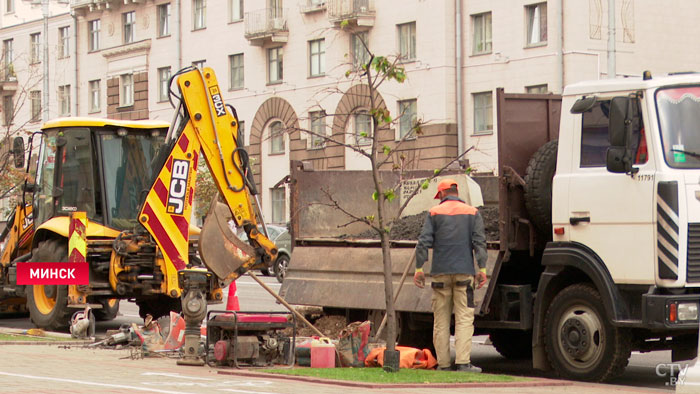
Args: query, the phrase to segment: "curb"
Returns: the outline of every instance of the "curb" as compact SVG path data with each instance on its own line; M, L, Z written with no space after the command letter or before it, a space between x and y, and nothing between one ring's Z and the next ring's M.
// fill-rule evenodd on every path
M218 370L217 374L287 380L332 385L344 387L366 388L371 389L414 388L504 388L531 387L562 386L572 386L574 382L541 378L528 378L531 380L518 382L485 382L463 383L398 383L394 384L390 383L385 384L379 383L368 383L326 379L301 376L294 376L243 370L227 371Z

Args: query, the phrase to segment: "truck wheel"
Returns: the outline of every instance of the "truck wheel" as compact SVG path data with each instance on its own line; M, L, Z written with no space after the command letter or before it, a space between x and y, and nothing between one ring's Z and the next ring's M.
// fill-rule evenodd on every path
M102 304L102 309L94 309L93 311L96 321L109 321L114 319L117 317L119 310L119 299L113 298L115 299L107 299L98 301Z
M68 328L70 318L73 311L67 306L68 300L68 287L65 285L34 285L26 287L27 297L27 307L29 311L31 320L37 327L48 330L56 330ZM39 243L37 248L33 252L29 262L63 262L67 261L67 243L65 239L59 239L56 238L43 241Z
M179 313L182 311L182 307L180 298L173 298L161 295L150 299L138 301L136 303L139 308L139 316L144 319L149 313L153 318L154 320L164 316L169 316L171 310Z
M508 359L519 360L532 359L532 331L512 330L493 330L489 336L491 341L495 349L504 357Z
M280 254L277 258L274 264L274 268L273 268L275 276L280 284L284 281L290 260L289 256L282 254Z
M551 236L552 228L552 182L556 168L558 140L553 140L548 142L537 150L530 160L526 171L524 196L525 204L531 220L537 229Z
M630 354L630 337L622 330L611 325L604 311L602 299L597 290L589 285L577 284L566 288L557 295L548 308L545 320L545 347L548 358L554 370L561 376L568 379L599 382L609 380L621 374L627 365Z

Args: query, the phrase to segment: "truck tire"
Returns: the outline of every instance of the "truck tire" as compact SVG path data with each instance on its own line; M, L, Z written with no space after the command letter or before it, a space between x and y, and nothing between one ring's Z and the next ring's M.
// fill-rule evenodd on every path
M102 305L102 309L94 309L93 313L97 321L109 321L114 319L118 316L120 299L113 298L115 299L104 299L99 301Z
M548 142L537 150L530 160L526 169L524 197L526 207L532 222L538 230L551 236L552 228L552 182L556 168L558 140L553 140Z
M547 310L544 329L546 353L550 363L557 374L566 379L600 382L609 380L622 374L630 358L630 336L624 330L613 326L605 314L602 298L596 289L586 284L576 284L568 287L557 294Z
M150 299L137 301L136 303L139 308L139 316L144 319L149 313L153 318L155 320L161 317L170 315L170 311L174 311L178 313L182 311L181 298L173 298L161 295Z
M523 360L532 359L532 331L512 330L494 330L489 333L490 339L495 349L505 358L515 360Z
M27 297L27 307L29 311L31 320L37 327L51 331L64 329L68 327L71 316L74 311L68 308L68 285L32 285L26 287ZM67 247L67 240L59 238L53 238L40 242L33 252L29 262L64 262L68 260Z

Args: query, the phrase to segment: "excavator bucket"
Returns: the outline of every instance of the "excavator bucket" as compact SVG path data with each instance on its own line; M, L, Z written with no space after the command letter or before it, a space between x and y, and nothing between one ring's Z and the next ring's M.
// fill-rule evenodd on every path
M231 276L252 259L255 259L255 251L252 246L238 238L230 228L229 223L232 219L232 215L227 205L221 203L215 198L208 213L201 231L199 243L199 254L207 268L220 278L224 278L224 284L227 285L238 276Z

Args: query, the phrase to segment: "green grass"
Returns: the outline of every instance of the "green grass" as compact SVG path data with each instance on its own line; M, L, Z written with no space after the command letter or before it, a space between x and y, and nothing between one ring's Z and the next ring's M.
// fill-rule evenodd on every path
M11 341L39 341L43 342L50 341L77 341L73 338L60 337L48 336L38 336L20 335L4 334L0 333L0 342Z
M397 373L388 373L379 368L296 368L292 369L267 369L260 372L286 375L303 376L335 380L355 381L369 383L465 383L488 382L507 382L526 381L530 379L506 375L486 374L481 374L462 372L410 369L402 369Z

